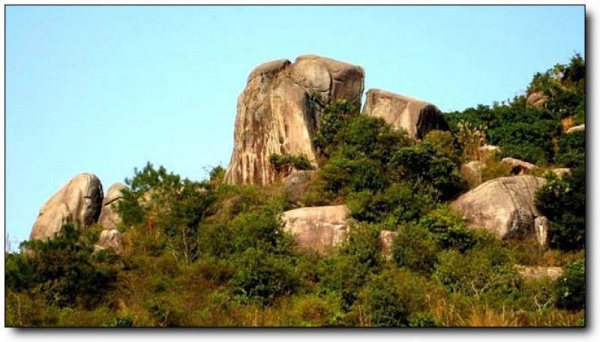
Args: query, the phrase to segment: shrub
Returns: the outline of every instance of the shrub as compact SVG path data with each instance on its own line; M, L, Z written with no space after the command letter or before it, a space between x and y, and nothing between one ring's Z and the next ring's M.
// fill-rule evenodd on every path
M400 229L397 236L394 241L393 252L393 259L398 267L406 267L414 271L426 274L432 273L437 260L437 254L440 250L439 244L431 233L427 230L417 225L409 224Z
M440 244L442 248L456 248L463 252L475 246L477 240L473 231L467 228L464 220L461 215L451 209L447 206L443 205L431 211L420 220L419 224L429 230Z
M391 269L373 277L365 286L360 295L360 303L371 325L377 327L398 327L409 326L410 322L409 317L414 314L421 312L425 309L427 285L425 279L404 270ZM428 323L415 317L414 323Z
M272 154L269 158L270 163L278 173L282 173L287 174L291 172L292 168L299 170L313 170L314 168L310 161L305 155L279 154Z
M261 305L268 306L272 305L277 297L284 295L291 295L298 286L300 281L294 271L289 257L273 255L255 248L249 248L242 253L236 256L232 263L236 266L236 270L230 281L233 291L234 296L243 303L250 301L254 301Z
M578 310L585 309L586 290L585 281L585 259L579 259L566 266L563 275L556 280L555 290L556 304L559 308L563 308L569 310Z
M585 247L585 211L586 192L585 167L578 167L570 174L561 179L551 175L546 184L540 188L536 194L536 204L552 223L550 231L551 241L551 246L557 248L564 250L571 250L580 249Z
M22 244L31 256L14 264L17 269L13 269L6 284L16 286L31 286L36 287L39 292L44 294L47 303L59 307L71 307L80 306L87 309L91 309L101 303L105 295L111 291L116 280L116 269L106 261L109 251L103 251L93 256L93 241L97 240L97 235L85 237L80 229L71 224L63 225L61 232L55 237L46 241L37 240L27 241ZM27 279L28 285L18 282L22 280L14 274L25 275L32 278Z

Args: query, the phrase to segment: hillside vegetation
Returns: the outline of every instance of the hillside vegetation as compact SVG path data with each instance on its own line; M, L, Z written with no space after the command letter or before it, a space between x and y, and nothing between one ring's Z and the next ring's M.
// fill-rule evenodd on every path
M314 142L319 156L316 177L299 202L291 200L280 186L236 186L223 183L224 169L216 166L205 181L192 181L150 164L135 170L117 210L123 221L118 228L123 234L123 250L120 254L110 250L95 252L93 246L103 228L99 224L85 230L73 225L64 225L62 234L51 240L24 242L20 253L6 253L6 325L11 326L101 326L105 327L246 326L345 326L378 327L524 326L581 326L585 324L585 131L565 133L570 127L585 123L585 61L577 54L569 63L535 75L526 93L508 101L445 114L452 132L432 131L419 142L378 119L360 114L359 109L344 101L327 106ZM539 208L553 222L549 247L540 247L534 239L501 240L483 230L470 230L461 215L449 208L448 202L470 189L459 168L468 161L484 161L483 181L510 175L510 170L500 159L511 156L537 165L533 174L549 178L536 197ZM281 212L303 206L343 204L349 206L354 221L344 244L328 256L296 249L292 236L282 231ZM561 277L532 279L521 277L515 265L564 267ZM272 156L271 162L277 170L313 168L303 156ZM381 254L379 236L382 229L398 233L389 258ZM541 107L527 104L529 95L536 93L547 99ZM559 167L570 167L571 173L561 178L547 171ZM479 148L487 144L501 147L497 154L484 153Z

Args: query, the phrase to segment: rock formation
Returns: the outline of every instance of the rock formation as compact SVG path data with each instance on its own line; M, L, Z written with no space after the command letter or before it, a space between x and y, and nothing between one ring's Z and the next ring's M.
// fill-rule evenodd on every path
M348 219L350 211L346 205L340 205L336 206L308 207L283 212L284 231L293 235L297 246L301 249L311 249L323 254L327 254L332 248L341 245L348 230Z
M585 129L585 124L583 124L581 125L575 126L570 128L565 132L568 133L568 134L580 131L584 131Z
M123 249L122 242L122 234L118 230L114 229L109 229L111 230L106 230L102 231L98 241L94 246L95 251L98 251L108 249L112 249L118 254L122 253Z
M536 191L545 183L545 179L527 175L522 176L504 177L491 180L464 194L450 204L452 208L462 213L467 221L468 226L475 229L486 229L501 238L522 238L527 236L536 237L536 231L534 224L535 217L542 216L534 204Z
M539 92L534 92L532 93L527 97L526 104L528 107L543 108L546 102L548 101L549 97L542 91L537 91Z
M462 178L466 181L469 189L471 189L481 184L482 182L482 172L484 166L482 162L478 161L471 161L461 165L460 170Z
M386 230L382 230L380 233L379 240L380 244L381 252L384 258L391 258L393 255L393 247L395 238L398 236L398 233L396 232Z
M531 266L515 265L515 268L520 276L525 279L539 279L547 277L551 279L551 280L555 280L562 275L563 271L562 267L551 267L535 266Z
M551 223L546 216L535 217L534 223L534 227L536 238L539 244L544 247L549 243L549 234L551 227Z
M430 130L443 130L448 131L449 127L440 110L435 106L429 103L416 99L382 90L378 89L370 89L367 93L366 101L363 110L364 113L371 116L383 118L387 123L398 129L403 129L407 131L410 136L421 140Z
M268 161L271 154L285 154L304 155L315 164L315 151L312 143L313 137L320 124L322 110L326 105L338 100L345 100L355 104L359 109L364 88L364 72L361 67L318 56L309 55L298 57L294 63L284 59L270 62L258 66L250 73L246 87L238 98L238 103L234 137L234 148L224 182L232 184L272 184L278 177Z
M105 230L115 229L121 221L121 219L116 211L116 205L123 198L122 191L128 187L121 183L114 183L108 190L105 198L102 203L102 209L98 221L99 224L102 225Z
M283 184L283 188L289 197L291 201L296 203L300 201L303 195L308 189L312 180L316 177L316 171L304 170L300 171L294 171L288 176L284 179Z
M41 207L38 217L34 224L30 235L30 239L47 239L52 237L59 233L63 225L70 222L73 223L78 222L87 227L97 222L101 209L103 197L103 189L100 181L95 175L88 173L82 173L70 180Z
M562 178L566 176L567 175L571 174L571 169L569 168L556 168L551 170L554 174L560 178Z
M507 157L502 159L501 162L507 164L510 168L512 174L517 175L528 174L528 172L535 168L535 165L531 163L527 162L514 158Z

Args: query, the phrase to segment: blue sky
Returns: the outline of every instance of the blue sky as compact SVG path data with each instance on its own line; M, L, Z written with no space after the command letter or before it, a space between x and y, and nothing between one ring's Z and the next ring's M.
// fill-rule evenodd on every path
M524 90L534 73L568 61L575 52L585 52L584 7L521 6L511 7L407 7L204 7L130 7L8 6L6 10L6 231L12 240L26 240L41 205L67 181L80 172L93 172L100 178L106 191L111 184L132 176L134 167L142 167L149 161L188 178L199 180L206 177L205 168L218 165L227 166L232 150L237 97L244 87L247 75L258 63L281 58L294 59L301 54L317 54L360 65L366 72L365 89L379 88L427 100L446 112L512 98Z

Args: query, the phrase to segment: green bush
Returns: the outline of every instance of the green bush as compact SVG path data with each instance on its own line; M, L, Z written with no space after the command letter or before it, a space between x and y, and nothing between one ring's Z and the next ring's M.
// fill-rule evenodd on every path
M307 157L305 155L301 155L283 154L284 155L277 154L273 154L269 156L269 161L276 171L277 172L290 172L292 168L299 170L313 170L314 168Z
M586 289L585 283L586 282L585 259L580 259L571 263L565 267L564 274L556 280L555 290L556 304L559 308L563 308L569 310L578 310L585 309Z
M60 307L73 307L78 306L89 309L101 304L105 296L113 289L113 285L116 280L116 269L109 262L107 256L111 251L103 251L97 254L93 254L93 244L97 239L97 235L91 236L84 236L82 230L71 224L63 225L61 232L55 237L46 241L38 240L27 241L22 244L29 256L11 265L12 269L8 274L7 285L17 288L25 286L35 287L38 292L43 294L48 304ZM31 277L27 281L27 285L19 282L25 280L16 275Z
M292 295L299 285L300 281L295 272L290 257L274 255L254 248L249 248L242 253L237 255L233 260L236 270L230 281L234 295L240 302L245 303L251 301L265 306L269 306L273 304L276 298L285 295Z
M410 318L413 318L412 324L429 324L424 320L414 316L415 313L423 312L426 308L426 295L427 287L425 279L404 270L391 269L373 277L365 286L360 294L360 303L372 326L377 327L402 327L409 326L411 322Z
M419 225L424 227L432 233L434 237L440 244L442 248L456 248L462 252L474 247L477 242L476 233L467 227L465 222L462 216L445 205L442 205L428 213L419 221Z
M393 252L393 259L398 267L406 267L413 271L425 274L432 274L437 260L437 254L440 250L440 246L431 232L417 225L409 224L400 229L397 236L394 241Z
M536 194L536 204L552 223L550 231L551 241L551 246L557 248L564 250L573 250L580 249L585 247L585 216L586 189L585 168L580 166L572 171L571 175L567 175L562 179L552 176L548 180L545 185L540 188Z

